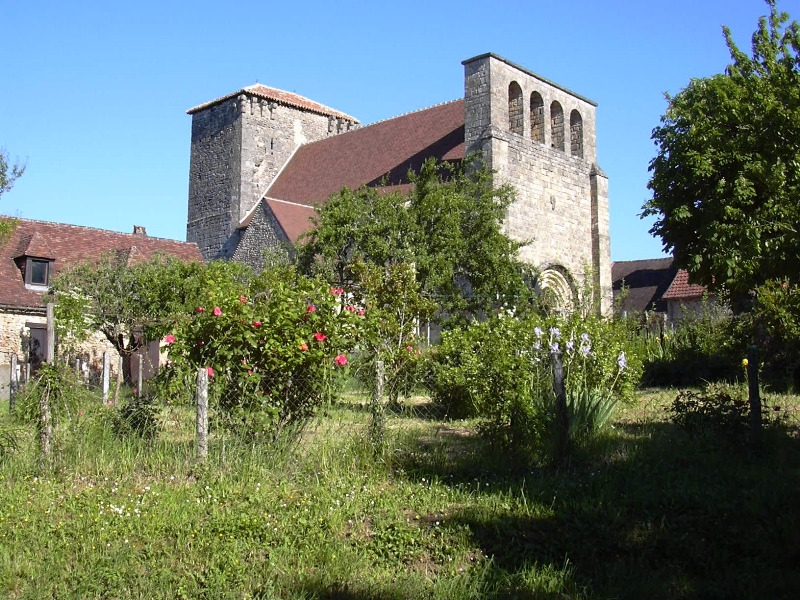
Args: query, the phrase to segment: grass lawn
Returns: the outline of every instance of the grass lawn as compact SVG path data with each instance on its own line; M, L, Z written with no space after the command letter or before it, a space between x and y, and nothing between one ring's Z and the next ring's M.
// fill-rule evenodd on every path
M664 411L675 392L644 392L637 405L619 408L612 427L589 447L579 448L570 462L556 466L530 464L487 447L469 422L439 422L424 405L389 417L386 449L376 457L365 437L370 414L357 402L341 402L311 426L298 444L274 446L212 436L208 462L195 464L190 410L170 408L161 415L165 430L155 441L117 438L110 427L112 409L88 400L79 412L58 425L53 465L43 469L38 463L33 432L10 421L6 405L0 404L0 433L14 429L18 447L0 457L0 596L7 598L410 598L796 598L800 593L800 454L795 397L779 399L790 418L784 425L766 431L762 453L753 457L745 444L693 438L669 424ZM1 437L0 447L9 447L9 437Z

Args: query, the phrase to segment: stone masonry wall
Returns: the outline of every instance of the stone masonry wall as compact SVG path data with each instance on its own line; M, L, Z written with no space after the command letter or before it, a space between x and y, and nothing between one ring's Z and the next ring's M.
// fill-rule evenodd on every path
M43 315L8 313L0 313L0 399L8 399L9 371L12 353L16 354L19 367L21 371L20 376L23 381L27 362L27 342L30 330L25 323L37 323L46 324L46 319ZM119 360L119 356L103 334L95 331L90 337L79 349L76 358L80 358L86 365L88 374L93 377L101 372L102 366L103 353L107 351L111 353L111 366L112 376L115 377Z
M221 257L224 253L225 243L238 224L240 189L240 169L241 123L235 101L231 100L210 107L193 115L192 124L187 227L187 241L197 243L205 260Z
M261 198L277 175L298 147L303 144L323 139L346 130L347 126L328 116L253 97L249 97L241 101L242 118L241 179L241 200L238 218L242 220Z
M269 208L263 202L256 209L252 219L233 256L234 260L248 265L257 272L263 270L265 262L265 252L272 251L280 252L283 248L288 253L291 247L288 239Z
M187 241L197 242L204 259L231 258L240 240L234 236L236 228L262 197L279 172L300 145L343 132L356 125L351 122L257 97L245 92L192 114L192 131Z
M596 166L595 105L590 101L505 60L493 55L485 55L465 62L465 141L468 151L481 150L490 167L496 171L496 184L511 184L516 189L516 200L509 208L504 228L512 238L527 243L520 251L520 258L540 269L556 268L566 273L579 286L587 268L595 270L595 283L600 285L603 311L610 309L611 294L607 180ZM563 150L556 148L550 111L556 102L561 107L565 122L580 122L581 140L566 139ZM510 126L511 116L518 120L518 86L522 89L523 111L521 133L512 133ZM530 127L536 124L538 113L544 126L543 143L535 138L542 128ZM568 128L565 134L569 136L573 128Z

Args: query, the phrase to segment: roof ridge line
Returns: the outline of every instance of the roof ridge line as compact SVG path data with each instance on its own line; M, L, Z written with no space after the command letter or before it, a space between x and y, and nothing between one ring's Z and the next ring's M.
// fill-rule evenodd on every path
M425 107L403 113L390 117L385 118L362 126L344 133L348 133L351 131L358 131L374 125L393 120L398 118L425 111L434 108L461 101L464 99L462 98L457 98L455 99L438 103Z
M0 215L0 218L14 219L31 223L41 223L47 225L53 225L85 229L118 235L136 237L136 239L162 240L170 242L174 242L184 244L195 244L195 242L176 240L172 238L168 238L149 235L144 236L137 234L123 232L97 227L82 225L65 223L54 221L46 221L39 219L33 219L21 217L14 217L6 215Z

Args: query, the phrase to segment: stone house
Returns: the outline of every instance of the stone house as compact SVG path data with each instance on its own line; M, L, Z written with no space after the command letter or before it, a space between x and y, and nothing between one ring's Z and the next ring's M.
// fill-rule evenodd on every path
M158 253L174 256L182 260L202 260L196 244L148 237L143 227L135 227L132 235L93 228L24 219L14 219L15 225L12 233L0 247L0 397L7 397L11 358L15 356L23 377L29 368L34 368L47 356L46 311L42 298L54 276L67 267L113 252L129 263L149 259ZM95 368L101 363L103 352L114 350L101 333L94 334L81 350L81 359L87 367ZM158 344L149 350L149 364L158 364ZM111 360L115 366L119 360Z
M524 244L519 256L539 270L537 286L550 289L564 306L577 301L586 274L591 272L603 312L609 313L612 300L607 178L596 162L596 103L495 54L484 54L464 61L464 97L362 127L355 117L295 94L256 84L189 109L192 121L187 240L197 244L205 259L226 258L245 262L258 269L263 266L265 248L288 247L310 228L315 209L343 187L383 186L404 191L410 190L407 174L432 156L443 161L461 161L469 152L480 151L499 184L511 184L517 193L503 225L507 234Z

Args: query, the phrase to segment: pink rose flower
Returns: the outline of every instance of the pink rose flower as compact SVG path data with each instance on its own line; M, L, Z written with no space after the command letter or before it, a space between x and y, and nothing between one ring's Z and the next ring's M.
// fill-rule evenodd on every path
M335 296L338 296L342 294L343 293L343 289L340 287L336 288L330 288L330 292Z
M406 350L408 351L412 351L413 349L413 347L409 345L410 346L406 346Z
M206 369L208 377L213 377L214 375L214 369L210 366L206 368Z
M365 310L363 309L359 309L358 311L358 315L360 316L364 316L365 314Z
M168 345L173 343L176 341L176 337L172 334L168 334L164 339L164 343Z
M246 296L240 296L239 300L240 300L241 303L246 303L247 301L247 300Z
M342 354L340 354L335 357L334 361L337 365L341 366L345 366L346 365L348 361L346 356Z
M202 306L198 306L196 310L197 313L201 313L205 312L205 308Z
M314 305L313 304L307 306L307 313L311 313L315 312L316 309Z
M316 341L321 342L323 341L328 338L323 334L319 332L316 332L313 336Z
M258 328L262 326L262 325L261 321L253 321L252 324L254 327Z
M213 310L213 315L218 317L218 316L222 315L222 311L220 307L216 306L215 306Z

